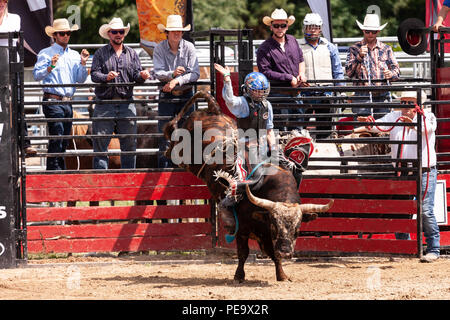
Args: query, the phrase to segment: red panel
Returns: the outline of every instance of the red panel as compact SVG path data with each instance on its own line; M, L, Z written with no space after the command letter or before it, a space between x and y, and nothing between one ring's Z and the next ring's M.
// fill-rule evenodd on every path
M234 119L236 118L229 110L223 98L222 92L223 88L223 77L221 73L215 72L216 76L215 80L216 82L216 99L223 113L233 118ZM230 76L232 83L233 89L233 93L235 96L239 96L239 76L238 72L232 72L231 71Z
M380 194L388 195L392 194L399 195L416 195L416 181L375 180L337 179L310 179L304 178L301 183L300 188L300 193L303 194L313 193L326 194L353 194L357 195Z
M150 172L148 173L119 173L97 174L79 174L35 175L27 175L26 185L27 189L66 188L78 188L101 187L119 186L130 187L149 187L165 185L179 186L196 185L206 185L203 181L192 174L187 172Z
M330 208L329 212L338 213L370 213L393 214L417 214L417 208L416 201L412 200L381 200L359 199L335 199L332 207ZM302 203L307 203L324 204L328 203L329 199L322 199L302 198Z
M149 224L144 223L140 224L108 224L86 225L45 226L29 226L27 232L28 241L37 240L77 239L82 238L120 238L143 237L178 236L205 235L211 233L211 227L210 223L179 223Z
M141 187L122 187L118 184L117 187L107 187L101 188L97 187L87 188L79 188L75 187L47 189L26 189L27 202L60 201L96 201L119 200L150 200L191 199L207 199L212 198L206 186L189 186L189 188L181 186L169 187L171 186Z
M130 251L153 250L188 250L211 249L212 239L208 234L208 236L178 237L164 237L156 238L142 237L136 238L84 239L66 239L42 241L42 240L28 241L28 251L31 253L46 252L44 253L57 252L70 252L75 253L80 252L105 252Z
M295 250L300 251L345 252L374 252L389 253L412 254L417 254L417 243L413 240L382 240L360 239L319 238L302 238L297 239Z
M450 67L444 68L437 68L436 72L437 80L437 84L446 84L450 83ZM450 118L450 104L436 104L436 116L439 120L439 118ZM437 139L436 148L437 153L445 152L450 152L450 139ZM437 135L450 135L450 122L439 122L436 132ZM450 88L438 88L436 100L450 100ZM439 157L438 160L441 161L449 161L450 157ZM440 169L448 169L450 166L440 166Z
M169 219L180 218L209 218L211 209L209 205L195 205L169 206L160 205L156 206L143 206L123 207L119 206L111 207L60 207L30 208L27 209L27 222L38 221L71 220L108 220L115 219L119 220L140 219L144 218L149 219L160 219L165 218Z
M412 233L417 232L416 220L396 219L370 219L348 218L319 218L310 222L302 223L300 230L303 231L308 231L353 232L401 232Z

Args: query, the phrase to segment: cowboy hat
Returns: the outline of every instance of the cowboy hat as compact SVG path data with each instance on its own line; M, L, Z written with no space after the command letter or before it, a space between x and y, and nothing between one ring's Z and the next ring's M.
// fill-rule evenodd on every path
M419 55L426 51L428 45L427 36L427 30L424 23L420 20L416 18L409 18L401 22L397 30L397 35L399 43L403 51L411 55Z
M295 17L292 15L288 17L286 11L283 9L275 9L272 13L270 17L269 16L265 16L263 19L263 23L269 26L271 25L272 21L277 20L286 20L288 24L288 26L292 25L295 21Z
M60 19L55 19L52 26L46 26L45 28L45 32L49 37L53 37L54 32L65 31L75 31L79 30L78 24L74 24L71 28L67 19L63 18Z
M385 25L380 26L380 17L376 14L366 14L364 21L364 24L361 24L357 19L356 21L358 25L361 30L376 31L381 31L388 23L383 24Z
M417 100L417 92L416 90L413 90L409 91L402 91L400 99L407 98L412 98ZM421 90L421 97L422 103L426 101L427 101L427 95L425 91L423 90Z
M167 18L167 22L165 27L163 24L158 24L157 27L161 32L170 31L190 31L191 27L190 24L184 27L183 28L182 17L179 15L169 15Z
M111 30L125 30L125 36L127 35L130 29L130 24L129 22L125 27L121 18L115 18L115 17L107 24L103 24L99 29L99 33L102 38L109 40L108 32Z

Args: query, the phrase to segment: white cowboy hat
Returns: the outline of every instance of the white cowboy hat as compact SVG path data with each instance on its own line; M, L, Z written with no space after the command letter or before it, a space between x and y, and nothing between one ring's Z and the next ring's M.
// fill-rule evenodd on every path
M400 99L405 98L412 98L417 100L417 91L402 91ZM427 96L426 92L422 90L421 95L422 103L426 101L427 101Z
M102 38L109 40L108 32L111 30L125 30L125 37L129 32L130 28L130 24L129 22L125 27L121 18L114 18L107 24L103 24L99 29L99 33Z
M376 14L366 14L364 21L364 24L361 24L357 19L356 21L358 25L361 30L376 31L381 31L388 23L383 24L385 25L380 26L380 17Z
M170 31L188 31L192 30L190 24L184 27L183 26L182 17L179 15L169 15L167 18L167 22L165 27L163 24L158 24L157 27L161 32Z
M275 9L272 13L270 17L269 16L265 16L263 19L263 23L269 26L271 25L272 21L277 20L286 20L289 27L291 25L295 22L295 17L292 15L288 17L286 11L283 9Z
M60 19L55 19L52 26L46 26L45 28L45 32L49 37L53 37L54 32L65 31L75 31L79 30L78 24L74 24L71 28L67 19L63 18Z

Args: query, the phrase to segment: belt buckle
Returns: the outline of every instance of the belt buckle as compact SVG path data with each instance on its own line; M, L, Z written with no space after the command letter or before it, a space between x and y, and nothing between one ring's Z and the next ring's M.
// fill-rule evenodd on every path
M183 93L183 91L181 90L173 90L171 91L172 95L177 96L181 96Z

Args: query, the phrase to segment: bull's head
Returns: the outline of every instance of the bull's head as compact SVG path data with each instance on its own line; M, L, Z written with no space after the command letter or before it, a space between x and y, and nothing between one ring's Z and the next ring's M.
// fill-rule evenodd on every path
M327 205L325 205L276 202L266 199L258 198L252 194L248 185L246 188L247 195L250 201L255 205L267 210L270 214L271 226L271 232L272 240L276 254L280 254L284 258L291 258L293 253L296 240L301 223L303 214L308 213L325 212L330 209L334 202L332 199Z

